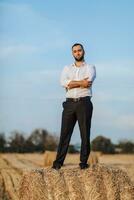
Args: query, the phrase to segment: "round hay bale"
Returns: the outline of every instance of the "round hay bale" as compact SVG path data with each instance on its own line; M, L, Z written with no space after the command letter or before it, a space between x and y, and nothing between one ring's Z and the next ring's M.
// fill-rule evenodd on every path
M4 199L4 182L3 178L1 174L1 171L0 174L0 199Z
M47 186L44 180L43 179L43 175L41 170L37 170L35 171L28 171L24 172L22 179L20 183L19 194L19 199L22 200L48 200L47 187Z
M56 157L56 152L54 151L45 151L44 156L44 166L51 166Z
M96 152L91 151L87 162L88 164L93 165L97 164L99 161L98 160L98 156Z
M49 167L44 169L37 170L33 170L30 172L28 172L23 175L20 187L20 199L23 200L27 199L28 200L54 200L52 199L59 200L130 200L134 199L134 186L129 178L125 172L119 169L104 165L100 164L96 164L98 165L93 165L89 168L82 170L77 166L74 168L61 168L60 170L56 170Z
M95 154L99 157L103 155L103 152L99 151L92 151L96 153Z

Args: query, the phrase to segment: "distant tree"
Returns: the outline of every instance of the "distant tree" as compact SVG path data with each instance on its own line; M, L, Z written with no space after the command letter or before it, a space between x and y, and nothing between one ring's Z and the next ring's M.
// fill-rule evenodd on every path
M4 133L0 133L0 152L5 152L5 147L6 143L5 134Z
M27 138L25 142L25 146L24 150L25 148L24 152L27 153L25 152L30 152L31 153L35 151L35 146L29 138L28 139Z
M23 134L18 131L13 131L12 133L11 131L11 136L9 138L10 151L12 152L16 152L21 153L25 152L25 139L23 135Z
M110 139L100 135L101 136L97 136L91 143L91 146L93 151L100 151L104 153L114 153L115 151L114 146L111 141Z
M70 144L68 148L68 153L78 153L78 151L75 147L75 145L71 144Z
M36 129L32 131L32 133L28 136L26 138L26 134L24 138L24 133L21 132L16 130L11 132L11 134L8 139L8 141L6 141L3 134L0 134L0 152L3 151L4 145L6 145L5 148L5 152L16 152L20 153L33 152L43 152L46 150L55 151L57 148L59 140L59 137L55 135L50 134L47 130L41 129Z
M126 140L120 140L118 146L120 149L121 147L121 153L134 153L134 143L132 141Z
M58 145L59 137L58 137L54 135L48 134L46 138L45 144L45 148L46 150L55 151Z
M34 151L43 152L44 152L46 148L45 147L46 143L46 139L48 135L48 134L47 130L41 129L35 129L28 138L27 140L29 143L30 141L33 146L34 144Z

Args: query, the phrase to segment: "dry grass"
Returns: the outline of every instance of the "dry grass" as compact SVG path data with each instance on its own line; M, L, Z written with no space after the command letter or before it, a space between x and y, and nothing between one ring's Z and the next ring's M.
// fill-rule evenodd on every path
M4 197L4 185L3 178L0 172L0 199L3 199Z
M18 189L21 177L17 172L18 171L16 171L12 169L5 169L4 171L4 168L1 172L1 173L3 180L3 187L4 185L3 192L5 193L1 194L4 198L5 196L5 199L9 199L18 200Z
M88 159L88 163L91 165L97 164L99 162L98 158L99 156L100 155L95 152L91 151Z
M44 154L40 153L24 153L22 154L16 154L17 160L18 158L21 162L22 160L24 164L25 161L25 163L29 163L28 162L32 164L33 166L37 168L38 166L43 167L44 166L43 161L44 163L44 157L42 155Z
M119 168L126 172L133 182L134 184L134 155L132 154L116 154L112 155L103 155L100 157L99 158L99 162L105 164L110 165L108 166L113 166L117 168Z
M97 164L97 159L94 163L94 160L90 161L90 168L83 171L80 170L78 165L80 157L80 154L67 154L63 167L59 171L56 171L50 167L55 157L48 153L50 158L50 162L46 167L44 164L44 154L37 154L39 153L31 154L0 154L0 200L19 200L20 198L23 200L32 200L36 199L41 200L45 199L50 200L60 200L64 199L68 200L99 200L133 200L134 198L133 193L134 189L132 183L134 186L134 155L102 155L98 152L91 152L89 159L97 157L99 161L99 164ZM54 154L56 155L56 151ZM44 168L40 167L43 166Z
M22 155L17 153L5 153L7 154L3 154L2 157L2 158L8 162L13 168L17 168L21 170L28 169L26 168L30 169L34 169L38 167L38 166L39 165L35 164L24 157L28 157L27 156L27 155L25 156L25 154L22 154L24 156L20 156Z
M44 156L44 166L51 166L56 157L56 152L54 151L45 151Z
M4 160L0 154L0 199L3 200L19 200L18 197L19 196L18 192L19 184L21 179L21 175L19 171L18 170L13 168L5 159Z
M26 171L25 172L22 178L20 186L20 200L60 200L134 200L134 187L132 183L126 173L119 169L118 169L100 164L96 165L91 167L85 170L81 170L77 167L72 169L68 168L61 169L57 171L49 167L45 169Z
M45 166L50 166L52 165L54 160L55 160L56 156L56 152L54 151L45 151L44 156L44 166L47 167ZM72 164L70 163L78 164L80 162L79 159L80 155L78 154L69 154L69 153L66 155L65 162L63 163L68 164ZM88 161L88 162L90 165L97 164L98 162L98 157L102 154L99 152L95 152L91 151Z

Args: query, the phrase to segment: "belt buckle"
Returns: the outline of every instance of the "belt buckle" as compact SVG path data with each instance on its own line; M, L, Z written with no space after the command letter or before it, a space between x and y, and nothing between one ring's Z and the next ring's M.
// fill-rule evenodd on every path
M74 102L78 102L80 99L81 98L74 98Z

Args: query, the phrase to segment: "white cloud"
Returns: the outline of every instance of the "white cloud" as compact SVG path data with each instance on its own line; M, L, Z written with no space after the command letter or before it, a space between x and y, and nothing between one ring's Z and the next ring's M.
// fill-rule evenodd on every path
M60 80L59 82L60 74L60 70L51 70L45 69L47 70L36 70L20 73L15 74L11 77L7 76L2 76L1 79L2 85L1 90L0 99L6 101L12 100L14 101L18 101L18 99L22 99L21 95L23 92L23 101L27 101L32 100L36 101L40 100L43 101L49 99L60 99L64 98L63 93L64 95L64 90L60 85Z
M114 94L114 88L111 93L111 90L106 89L101 91L96 90L96 92L94 92L94 96L95 102L100 103L98 102L102 103L109 102L109 103L114 101L115 102L122 102L133 103L134 101L134 95L133 93L128 91L126 96L126 92L125 94L125 96L123 92L121 93L120 91L120 94L117 90Z
M117 106L118 102L121 106L121 104L126 102L126 105L128 105L128 108L134 101L134 95L133 91L134 87L134 60L128 60L124 61L115 61L100 63L96 63L97 75L95 82L95 84L93 86L93 95L96 103L108 103L110 104L115 103Z
M38 50L38 48L33 46L20 44L18 45L14 45L10 46L0 47L0 57L2 58L6 58L10 56L21 54L25 54L34 53Z
M110 131L115 130L115 132L120 132L121 130L124 134L124 132L129 133L134 131L134 118L133 111L129 112L127 107L127 113L125 108L124 110L123 106L122 109L118 109L118 104L117 102L117 107L115 108L109 104L104 104L98 103L93 100L94 110L93 114L94 113L93 117L94 121L94 126L100 127L104 129L106 129ZM132 105L130 104L128 104L128 107ZM124 114L125 113L127 114Z
M134 131L134 115L130 114L125 114L127 115L117 116L119 117L115 120L115 124L119 129L123 130Z
M112 80L113 85L115 81L118 81L119 86L121 82L122 85L122 81L130 79L133 77L134 79L133 67L134 69L134 60L114 60L110 61L110 59L108 62L98 63L95 64L97 69L97 78L102 81L105 82L106 79L108 85L109 82L108 81L110 78L110 82Z
M64 31L61 24L60 24L56 21L54 19L50 19L43 13L41 14L35 10L33 8L30 4L22 4L4 3L0 3L0 9L2 12L2 17L1 21L2 27L2 31L1 36L2 40L1 42L2 46L0 48L1 52L1 57L5 58L13 53L21 54L26 52L27 53L32 52L38 49L40 53L42 53L40 52L46 53L51 50L57 50L65 47L69 42L68 37ZM19 41L24 41L24 45L23 43Z

